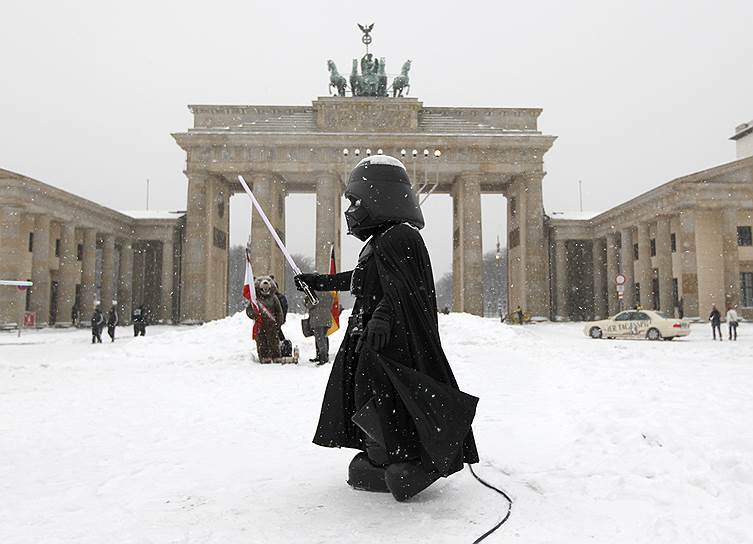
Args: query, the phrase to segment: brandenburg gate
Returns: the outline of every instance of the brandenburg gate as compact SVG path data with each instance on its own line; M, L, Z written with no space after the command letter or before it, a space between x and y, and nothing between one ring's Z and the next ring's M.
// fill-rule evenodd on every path
M316 266L319 271L327 270L330 247L333 243L339 261L342 194L349 171L366 153L382 153L402 158L420 194L445 193L453 198L453 267L454 299L453 310L482 315L482 280L481 194L500 194L507 198L508 279L508 305L513 308L519 305L532 315L550 316L549 254L542 197L543 158L556 137L541 134L536 125L541 109L425 107L417 98L391 97L383 96L334 96L317 98L310 106L189 105L194 118L193 128L172 135L185 152L188 187L185 244L182 263L181 320L202 321L225 317L227 305L229 198L242 189L236 177L242 174L284 241L286 196L295 193L316 193ZM251 221L251 257L255 272L284 277L284 259L255 211Z

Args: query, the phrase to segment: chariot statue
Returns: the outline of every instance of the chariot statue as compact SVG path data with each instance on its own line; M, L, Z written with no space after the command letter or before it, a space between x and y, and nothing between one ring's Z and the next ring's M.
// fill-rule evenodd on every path
M363 33L362 41L366 47L366 53L359 59L355 57L352 61L352 69L348 81L338 71L334 61L328 59L327 64L330 75L329 88L330 95L334 88L338 96L345 96L348 85L349 84L351 96L387 97L389 88L386 70L386 61L384 57L376 57L368 51L372 40L371 32L374 24L366 25L357 24ZM411 63L410 59L402 65L401 75L394 77L391 88L393 97L403 96L403 92L407 95L410 88L409 73Z

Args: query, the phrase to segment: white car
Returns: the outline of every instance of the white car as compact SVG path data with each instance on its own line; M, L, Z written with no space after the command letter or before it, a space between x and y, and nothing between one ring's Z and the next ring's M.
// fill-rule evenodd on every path
M588 336L595 339L602 338L646 338L650 340L672 340L676 337L686 336L690 334L690 326L688 321L672 318L667 318L655 311L641 310L628 310L619 313L611 318L587 323L584 328L584 333Z

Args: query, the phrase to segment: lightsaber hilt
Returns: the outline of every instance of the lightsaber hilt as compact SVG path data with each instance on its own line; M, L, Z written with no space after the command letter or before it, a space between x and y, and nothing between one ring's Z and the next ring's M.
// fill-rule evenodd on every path
M297 288L302 291L307 299L311 306L315 306L320 302L316 294L310 287L308 284L298 278L295 278L294 281Z

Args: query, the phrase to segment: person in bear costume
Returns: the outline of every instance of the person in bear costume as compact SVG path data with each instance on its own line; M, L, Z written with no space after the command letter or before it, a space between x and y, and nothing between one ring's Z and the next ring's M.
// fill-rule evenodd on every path
M440 478L461 470L464 463L479 462L471 427L478 399L460 391L442 348L438 328L436 299L430 259L419 230L424 227L424 219L404 165L393 157L379 155L362 159L351 174L344 194L351 204L345 212L349 233L365 242L356 269L332 275L302 274L296 277L315 291L350 291L355 297L354 307L326 387L314 443L328 447L345 447L361 450L350 463L348 484L357 489L390 492L398 502L412 497Z
M283 312L278 297L276 296L277 286L274 280L269 276L255 277L254 285L257 301L257 307L250 303L246 309L247 316L255 321L252 336L256 342L259 361L264 364L274 362L281 357L279 338L281 325L283 321Z

